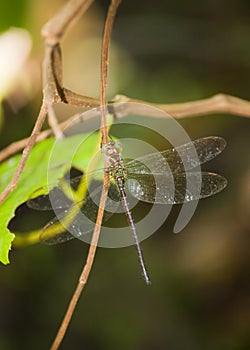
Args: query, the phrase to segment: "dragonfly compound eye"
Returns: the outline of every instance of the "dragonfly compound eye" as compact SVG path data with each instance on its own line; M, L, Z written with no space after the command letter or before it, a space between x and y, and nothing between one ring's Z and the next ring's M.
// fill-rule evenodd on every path
M111 156L119 154L122 150L122 147L120 143L118 142L111 141L103 147L103 153L108 156Z
M117 142L115 142L114 147L115 148L117 153L121 153L122 151L122 147L121 143Z

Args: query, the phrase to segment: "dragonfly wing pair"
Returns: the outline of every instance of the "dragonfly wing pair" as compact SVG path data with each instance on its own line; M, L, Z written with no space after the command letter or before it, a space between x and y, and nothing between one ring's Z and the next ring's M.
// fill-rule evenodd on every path
M219 137L206 137L166 151L151 154L140 157L134 160L130 160L126 164L127 175L126 188L135 199L150 203L165 204L177 204L208 197L221 191L227 184L226 179L218 174L197 171L197 167L206 162L212 159L222 152L226 144L225 140ZM66 197L65 199L64 190L60 185L53 188L49 196L40 196L27 202L31 208L39 210L49 210L54 209L57 216L45 226L41 234L40 241L50 244L61 243L73 238L77 238L81 239L82 235L90 234L93 230L95 225L102 186L100 183L89 190L83 201L78 201L76 204ZM111 184L105 210L103 221L107 221L113 213L121 208L119 190L115 184ZM71 186L76 189L81 178L71 179ZM201 190L196 192L198 186ZM187 191L187 182L189 185Z
M49 222L42 230L40 237L40 241L47 244L56 244L65 242L74 238L81 238L82 235L85 235L93 232L98 211L102 188L102 184L99 182L95 182L95 187L91 186L90 190L87 194L85 199L76 203L72 202L63 192L63 188L59 185L53 188L49 195L42 195L27 202L29 207L36 210L54 210L56 217ZM105 222L113 215L114 211L118 211L121 210L122 206L120 202L120 197L115 184L110 185L103 218L103 222ZM70 182L75 185L81 181L81 177L77 177Z
M225 188L227 184L227 180L221 175L209 172L194 171L197 167L211 160L222 152L226 146L226 142L223 138L211 136L199 139L177 147L172 149L140 157L127 163L127 169L129 181L127 183L127 187L133 196L139 200L150 203L165 204L179 204L211 196L219 192Z

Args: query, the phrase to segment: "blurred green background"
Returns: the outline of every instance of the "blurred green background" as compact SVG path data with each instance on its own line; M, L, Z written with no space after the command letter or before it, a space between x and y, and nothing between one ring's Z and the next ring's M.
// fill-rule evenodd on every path
M225 114L179 120L192 139L210 135L219 135L227 140L228 146L221 156L208 165L207 169L221 173L228 179L229 185L221 194L201 201L192 220L181 234L175 236L172 232L180 207L173 208L170 216L160 230L142 244L145 258L153 284L147 288L141 278L134 246L121 249L99 249L91 276L76 311L61 349L108 349L229 350L246 350L250 348L250 285L249 276L250 256L249 252L250 236L250 159L249 155L250 119ZM109 69L110 75L108 97L120 92L132 97L155 102L176 103L208 97L220 91L250 100L250 2L242 0L200 2L195 0L174 2L157 0L153 2L136 0L122 2L115 24ZM75 240L65 244L54 246L35 245L24 249L10 251L11 265L0 267L0 349L48 349L59 326L86 258L88 245ZM66 1L49 1L13 0L0 3L0 30L2 35L12 27L22 27L30 33L19 33L27 48L20 70L15 73L15 65L22 59L16 43L12 46L14 62L6 81L11 81L10 86L1 84L1 149L12 142L28 136L33 126L41 101L40 67L43 55L43 41L40 36L40 28ZM65 86L80 93L95 97L99 94L100 41L107 2L97 1L66 36L63 42L64 76ZM62 121L76 109L58 106L58 115ZM7 48L0 39L0 72L6 71L1 60ZM32 220L27 216L23 221Z

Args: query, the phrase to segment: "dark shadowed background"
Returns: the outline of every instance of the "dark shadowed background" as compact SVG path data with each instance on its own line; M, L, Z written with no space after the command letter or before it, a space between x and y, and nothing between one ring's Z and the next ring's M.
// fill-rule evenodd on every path
M192 139L212 135L223 136L227 142L226 150L205 169L222 173L228 179L229 185L222 193L201 201L192 220L179 236L172 233L180 207L173 208L170 216L158 232L142 243L145 258L153 284L148 288L142 280L134 247L119 249L99 249L89 281L80 301L61 349L144 350L158 349L179 350L246 350L250 348L250 285L249 276L250 256L249 252L250 240L250 120L236 115L213 115L179 120ZM115 23L109 70L109 98L118 93L153 102L176 103L205 98L221 92L250 100L250 2L242 0L200 2L195 0L174 2L157 0L153 2L136 0L122 2ZM75 240L58 246L34 245L21 250L12 250L10 254L11 265L0 267L0 349L48 349L59 326L75 286L88 251L87 244ZM0 84L0 95L2 102L0 147L4 147L12 142L28 136L33 126L41 101L40 65L43 57L43 41L40 36L40 28L66 1L43 1L14 0L0 4L0 30L2 34L12 27L20 27L29 31L22 34L25 47L32 47L21 68L13 75L22 54L17 44L13 44L13 62L4 84ZM99 95L100 42L107 2L97 1L66 36L63 42L64 76L65 86L80 93L94 97ZM7 69L1 67L1 60L7 47L0 38L0 69L2 82ZM65 119L74 109L58 106L59 120ZM24 214L19 220L19 227L34 219Z

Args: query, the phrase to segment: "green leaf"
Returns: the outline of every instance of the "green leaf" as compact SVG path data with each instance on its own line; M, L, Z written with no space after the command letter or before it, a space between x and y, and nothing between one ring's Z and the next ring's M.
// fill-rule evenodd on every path
M95 152L99 150L100 138L98 134L78 134L58 141L53 138L47 139L34 146L16 188L6 199L0 206L0 261L5 264L9 263L8 253L11 248L11 243L15 236L8 229L8 223L14 217L16 208L23 203L27 201L38 188L42 188L38 194L48 193L48 185L56 184L72 166L77 168L82 171L86 171L89 162ZM3 191L11 180L19 163L21 156L17 155L0 164L0 192Z

